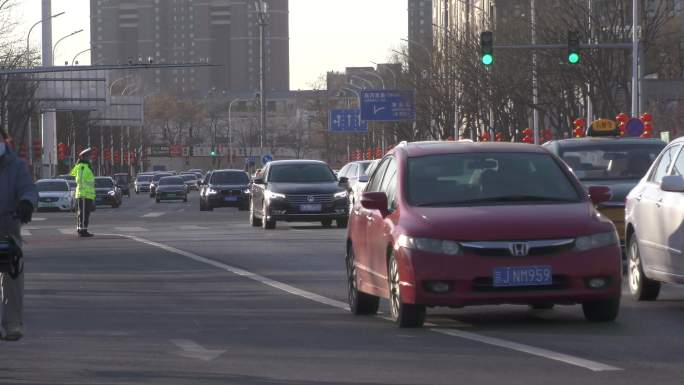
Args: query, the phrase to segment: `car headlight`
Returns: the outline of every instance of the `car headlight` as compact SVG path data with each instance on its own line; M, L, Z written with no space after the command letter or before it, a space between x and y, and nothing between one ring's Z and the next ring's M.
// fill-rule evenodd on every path
M455 241L445 240L441 240L426 238L417 238L401 235L398 240L398 246L413 250L423 251L449 255L456 255L460 254L461 250L459 243Z
M110 196L114 196L116 195L115 191L109 191L108 194Z
M616 231L601 233L595 234L588 236L584 236L576 238L575 243L575 250L580 251L585 251L589 250L608 246L616 244L620 241Z
M272 192L270 191L266 191L265 193L265 197L270 200L271 199L285 199L286 197L284 194Z
M245 194L251 194L251 190L247 188L248 189L244 189L243 192Z
M213 195L218 194L218 191L212 188L208 188L210 189L207 189L207 194Z
M335 199L341 199L349 197L347 191L341 191L343 192L339 192L333 195Z

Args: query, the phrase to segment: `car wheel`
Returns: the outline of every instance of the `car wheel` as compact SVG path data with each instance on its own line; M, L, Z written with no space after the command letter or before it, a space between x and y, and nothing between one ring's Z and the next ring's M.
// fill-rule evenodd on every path
M184 203L187 203L188 201L187 195L183 200Z
M261 219L256 217L255 214L253 204L252 202L250 205L250 213L249 220L250 224L254 227L259 227L262 225L262 221Z
M401 297L400 278L398 264L393 254L389 262L389 291L390 311L392 319L398 326L403 328L422 327L425 320L426 312L425 306L402 303Z
M350 244L348 250L346 259L347 277L348 301L351 312L355 315L372 315L377 313L379 306L379 297L371 295L358 291L357 282L357 274L353 249Z
M640 254L637 237L633 235L630 240L628 248L628 277L630 292L633 298L638 301L651 301L656 300L659 294L661 286L660 282L655 281L646 277L643 270L643 266Z
M321 221L322 226L327 228L331 227L332 223L332 219L325 219Z
M347 228L348 224L348 219L344 218L346 219L338 219L336 220L336 224L338 228L343 228L341 229Z
M213 211L214 207L210 204L212 203L207 202L206 206L205 206L207 211Z
M583 310L586 320L590 322L611 322L615 320L619 312L620 304L620 297L615 299L585 302L582 305Z
M204 204L202 200L200 198L200 205L199 203L200 211L206 211L205 205Z
M160 199L158 198L156 198L156 203L160 203Z

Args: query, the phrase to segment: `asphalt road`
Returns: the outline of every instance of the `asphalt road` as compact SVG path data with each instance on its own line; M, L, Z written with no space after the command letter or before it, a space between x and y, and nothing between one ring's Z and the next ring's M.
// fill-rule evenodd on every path
M451 310L430 308L425 329L398 329L382 315L375 317L354 317L345 309L344 230L322 228L316 224L279 224L274 232L248 226L247 213L228 208L200 213L197 193L193 193L188 203L157 203L143 194L126 200L120 209L99 208L92 216L93 239L76 238L74 213L38 213L25 230L27 263L26 288L26 337L17 343L0 342L0 384L545 384L681 384L684 377L684 334L680 331L684 314L684 289L667 285L659 301L638 304L625 296L619 320L610 324L585 323L580 306L561 306L549 311L534 311L522 306L488 306Z

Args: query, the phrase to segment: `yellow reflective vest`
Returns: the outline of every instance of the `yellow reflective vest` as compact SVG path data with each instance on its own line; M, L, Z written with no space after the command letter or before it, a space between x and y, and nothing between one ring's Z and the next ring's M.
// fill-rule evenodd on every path
M95 187L95 178L89 164L85 163L77 163L75 167L72 170L70 174L75 177L77 185L76 194L76 198L83 198L93 200L95 200L96 196Z

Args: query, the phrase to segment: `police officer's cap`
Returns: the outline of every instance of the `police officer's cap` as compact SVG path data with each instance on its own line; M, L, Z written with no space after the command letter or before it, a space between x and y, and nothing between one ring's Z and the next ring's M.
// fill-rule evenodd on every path
M89 158L92 152L92 148L88 148L79 153L79 159L85 159Z

